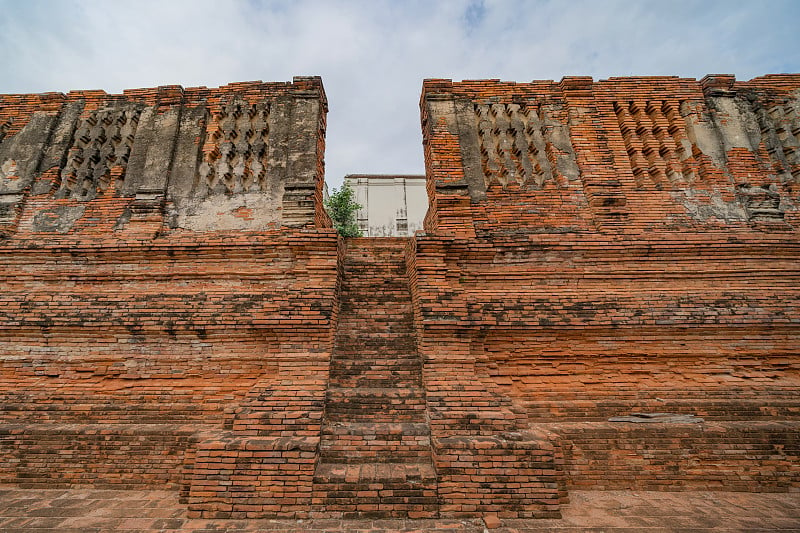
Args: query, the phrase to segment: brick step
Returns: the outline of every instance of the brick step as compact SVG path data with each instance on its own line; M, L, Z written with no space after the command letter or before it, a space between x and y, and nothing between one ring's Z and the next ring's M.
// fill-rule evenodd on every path
M392 300L385 298L374 298L361 297L357 298L342 298L340 301L340 311L346 314L341 318L345 318L355 321L366 319L374 319L373 315L400 320L413 320L413 308L410 298L404 299L396 298Z
M368 316L369 308L363 308L364 304L373 306L370 310L386 313L408 312L411 308L412 302L407 290L407 288L402 295L382 294L379 287L373 288L355 288L350 290L361 293L350 296L345 295L340 297L341 308L348 311L352 312L355 317L361 317Z
M364 268L353 268L344 270L342 289L346 290L355 288L359 290L368 288L372 290L371 294L380 294L381 292L392 293L396 293L407 292L407 281L405 271L396 271L378 270L366 267ZM351 296L359 297L360 293L350 293Z
M373 350L385 351L388 349L396 352L400 351L411 352L416 351L416 338L412 333L398 328L398 331L369 332L353 331L346 333L340 333L335 336L336 348L355 352Z
M330 387L327 393L326 410L326 417L332 421L351 421L355 422L364 421L382 422L403 421L411 421L420 422L424 420L425 410L425 400L423 392L419 387L397 388L363 388L355 389Z
M364 247L358 248L353 248L348 246L345 257L345 261L367 261L380 262L384 261L401 262L405 263L405 253L404 248L396 247L378 247L372 246L368 248Z
M405 369L409 370L421 368L421 361L418 355L409 350L394 349L390 347L377 347L374 349L367 349L362 347L358 347L351 350L334 353L331 359L332 364L331 368L331 372L335 372L338 365L352 366L353 364L364 365L376 365L376 368L386 368L391 369L397 366L397 369Z
M337 499L324 497L325 492L317 492L312 500L312 510L316 516L328 518L355 519L432 519L438 517L438 504L431 504L427 500L423 503L416 503L412 500L407 503L365 503L358 499L357 494L350 493ZM320 505L321 500L326 502Z
M402 463L368 463L356 464L319 462L314 477L314 493L325 499L327 504L343 504L353 506L357 503L390 504L437 505L437 494L436 487L437 479L432 462Z
M353 341L368 341L374 339L389 338L392 342L400 340L415 340L413 320L405 317L386 320L385 317L380 317L375 320L371 329L365 322L366 319L360 318L345 317L344 324L340 324L335 338L342 339L349 339Z
M393 356L400 356L410 354L414 354L417 350L416 340L411 334L399 333L395 334L390 332L388 333L377 333L371 336L353 335L340 335L335 340L335 348L333 356L337 355L337 351L342 352L342 355L357 355L362 354L370 358L385 353L389 353Z
M393 373L389 376L386 371L379 373L363 373L354 375L340 374L331 377L331 383L333 386L349 388L383 388L410 387L421 386L421 379L417 372Z
M421 380L420 372L421 366L420 362L405 361L405 362L387 360L384 362L380 361L366 362L353 360L348 362L340 361L333 365L331 372L331 380L357 380L362 379L366 380L383 381L393 383L398 380ZM386 388L382 385L377 387L363 386L370 388ZM341 387L352 387L348 384Z
M360 268L345 269L343 273L342 284L343 292L349 292L348 289L356 289L360 291L364 289L370 289L369 293L353 292L349 294L354 297L359 297L365 294L370 294L374 296L384 293L393 293L400 294L406 291L406 298L408 285L405 271L399 271L378 270L366 267Z
M379 253L377 254L363 254L356 257L347 256L343 264L345 269L349 268L354 270L361 269L370 269L394 271L404 274L408 270L404 256L391 253Z
M412 347L407 346L394 348L389 346L366 347L360 346L355 346L340 350L335 350L331 360L333 365L331 370L335 370L335 365L339 363L346 364L352 363L350 362L367 364L376 363L382 367L391 362L395 362L403 367L412 368L411 362L419 360L418 355L413 355Z
M413 354L416 350L416 342L410 340L404 341L398 340L394 342L389 339L385 341L369 340L341 342L336 342L332 360L361 360L366 362L378 359L407 359L412 357L408 354Z
M431 456L429 438L417 444L412 444L407 441L388 441L368 440L362 439L339 439L321 444L319 455L321 461L351 464L376 463L407 463L418 462L422 458Z
M406 259L402 251L390 250L376 250L363 253L354 253L351 255L349 249L344 261L345 265L364 265L372 268L385 265L406 268Z
M355 318L371 317L370 310L384 315L390 314L394 316L400 313L406 314L412 310L412 302L407 290L402 295L392 296L394 295L374 294L381 289L374 289L373 293L366 293L355 296L342 296L340 300L341 309L351 312ZM364 305L371 305L376 307L370 308L365 308Z
M347 252L345 257L346 261L374 261L378 260L401 261L405 262L405 247L379 246L361 247L355 248L348 246Z
M399 312L391 315L383 314L378 314L372 319L365 316L356 315L354 312L340 307L340 313L344 313L342 320L343 323L338 326L339 335L346 334L364 336L370 336L376 334L382 334L394 332L402 332L409 335L413 330L413 313L410 309L404 312ZM365 305L360 312L366 314L370 306Z
M389 297L395 297L402 301L407 302L410 298L407 282L405 279L401 282L393 281L388 278L369 271L364 271L345 275L350 277L350 279L345 278L341 288L343 297L348 299L359 300L367 299L380 300Z
M410 301L401 306L397 303L385 302L379 302L364 300L360 300L352 303L342 303L339 309L342 314L341 318L345 319L350 323L354 325L363 324L365 320L370 322L379 321L396 321L413 323L413 309Z
M366 272L378 274L399 286L402 282L397 280L397 278L403 279L407 273L407 269L405 263L400 264L392 262L386 263L376 263L370 260L362 260L358 261L348 260L343 265L345 275L347 280L347 274L360 274Z
M405 363L401 363L387 359L382 365L382 361L366 362L360 362L356 360L349 362L341 362L335 365L330 374L332 379L346 378L350 379L363 378L377 380L386 380L390 381L398 379L422 378L419 374L422 364L409 362ZM383 386L375 387L364 387L369 388L387 388Z
M345 388L329 387L326 396L326 401L327 405L337 402L360 402L379 403L379 402L403 404L409 406L419 403L424 404L425 400L424 391L419 387L397 388Z
M341 318L345 319L351 324L364 326L370 323L375 323L379 325L388 322L413 323L414 313L410 300L405 302L362 299L349 302L342 302L339 309Z
M329 409L326 413L326 417L329 422L364 422L368 421L377 422L422 422L425 418L424 406L414 409L405 409L401 411L387 407L381 408L374 406L360 406L356 405L351 408L338 407Z
M431 458L430 439L430 431L426 423L341 423L328 424L323 431L320 446L320 458L325 462L331 463L406 462L420 462L421 458Z
M413 310L411 300L407 293L404 297L399 296L395 297L385 295L372 297L367 294L340 299L340 311L343 311L351 315L353 319L372 318L372 311L379 316L383 316L401 319L413 317Z
M359 243L348 241L346 257L349 259L367 256L381 256L386 255L392 257L403 257L406 246L406 242L399 243L383 242L384 241L391 241L391 239L381 238L367 238L370 242Z
M349 259L344 262L343 267L345 275L355 273L371 272L380 273L382 277L403 279L407 273L407 267L404 260L401 263L393 258L363 258L355 260Z
M345 284L353 283L360 285L374 283L380 280L386 281L390 287L398 288L403 286L406 282L407 269L405 265L391 264L358 263L346 262L343 267L344 279Z
M424 392L421 387L421 362L417 350L412 303L404 257L407 239L349 239L347 245L340 299L340 311L330 369L330 378L320 444L320 459L316 470L311 507L321 515L347 517L435 517L438 511L438 495L435 472L432 464L429 428L425 422L426 410Z
M405 264L405 246L400 247L386 246L352 247L349 244L345 256L345 262L358 262L363 261L373 263L389 262Z
M340 312L349 313L345 317L344 324L340 324L339 334L360 335L372 335L376 333L404 333L408 335L412 333L414 324L414 320L411 311L403 314L389 315L384 314L375 316L371 321L366 317L356 316L351 312L340 309Z
M388 359L401 361L414 359L419 357L415 353L416 346L414 342L403 341L399 341L395 344L388 342L359 342L337 343L332 358L333 361L338 361L359 360L365 362L384 359Z
M374 354L374 355L359 353L351 356L346 354L334 356L331 367L331 376L356 376L369 374L376 378L380 377L380 373L384 372L386 378L406 375L412 373L419 373L422 367L421 361L417 358L408 357L404 354L395 354L396 358L391 354Z
M400 346L396 347L388 346L376 346L372 347L354 346L339 350L335 350L331 360L332 364L331 371L335 370L336 365L341 363L347 365L354 363L370 364L374 363L381 367L392 367L392 362L405 369L420 368L419 365L412 365L420 360L419 356L413 352L413 346Z
M337 436L347 436L351 435L360 436L375 436L383 438L410 436L430 436L430 431L427 423L370 423L337 423L326 426L322 432L323 437L332 435Z

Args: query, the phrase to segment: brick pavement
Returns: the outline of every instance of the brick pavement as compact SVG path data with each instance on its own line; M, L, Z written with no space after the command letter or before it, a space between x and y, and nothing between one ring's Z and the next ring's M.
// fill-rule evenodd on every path
M484 522L479 519L425 519L341 520L337 519L287 520L258 519L252 520L189 519L175 492L162 491L126 491L89 489L45 490L22 489L6 486L0 488L0 531L61 532L138 531L142 532L180 530L202 533L269 531L292 532L335 532L339 531L385 533L394 531L409 532L485 532ZM528 520L504 520L495 531L499 533L521 533L543 531L800 531L800 493L768 494L718 492L573 491L560 519Z

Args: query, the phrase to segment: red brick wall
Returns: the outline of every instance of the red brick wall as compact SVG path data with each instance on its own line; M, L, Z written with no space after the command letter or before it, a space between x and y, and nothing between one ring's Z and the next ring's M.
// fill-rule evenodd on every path
M338 239L321 206L326 101L319 78L296 78L294 83L238 83L218 89L166 87L108 95L100 91L62 95L0 96L0 124L8 123L0 152L17 160L19 171L0 183L0 201L13 200L0 253L0 482L35 487L87 484L117 488L152 487L179 489L194 514L232 516L253 512L258 498L258 513L292 515L307 507L303 485L311 486L336 313L336 293L339 276ZM275 116L264 158L301 154L291 167L269 169L256 201L237 192L216 198L243 198L234 213L252 221L266 216L278 221L265 230L232 230L214 226L214 216L201 230L174 223L175 210L196 209L197 169L206 151L219 150L214 132L231 113L220 111L232 102L265 103ZM128 164L111 168L109 186L92 198L60 197L63 159L50 165L49 154L72 142L67 115L72 102L81 105L80 117L121 105L137 106L163 121L148 129L141 118ZM17 138L36 113L49 113L65 134L31 131ZM175 127L175 149L165 149L158 137ZM312 111L287 124L286 106ZM279 217L264 212L264 204L277 208ZM150 173L155 181L132 187ZM24 189L15 188L18 180L28 180ZM273 196L294 187L290 196Z
M569 488L648 489L797 490L800 419L798 189L798 75L781 75L738 83L732 77L591 79L577 77L530 83L425 81L421 109L430 207L425 228L405 249L440 515L556 516ZM101 92L0 96L0 422L0 482L38 486L92 484L116 487L178 487L193 516L310 516L345 253L321 206L326 100L318 78L297 78L292 84L243 83L218 89L166 87L107 95ZM127 105L142 113L130 159L115 160L87 198L63 188L63 165L87 161L74 150L76 135L100 141L106 133L78 133L80 120ZM259 105L269 105L273 121L262 157L279 163L255 185L218 164L227 120L237 119L240 134L258 126ZM636 412L694 415L694 419L643 423L616 420ZM218 165L205 183L201 163ZM258 149L258 138L236 155Z
M500 433L498 418L480 421L481 407L506 405L505 422L520 413L562 452L568 486L585 488L797 490L800 475L796 434L800 423L798 279L798 100L800 75L779 75L739 83L729 76L710 76L700 81L672 77L611 79L565 78L560 83L426 80L421 101L430 205L425 236L418 236L415 245L417 324L430 387L447 389L450 404L470 404L474 426L484 434ZM703 423L641 423L608 421L637 412L694 415ZM437 416L446 420L440 431L457 424L456 407L429 400L434 429Z

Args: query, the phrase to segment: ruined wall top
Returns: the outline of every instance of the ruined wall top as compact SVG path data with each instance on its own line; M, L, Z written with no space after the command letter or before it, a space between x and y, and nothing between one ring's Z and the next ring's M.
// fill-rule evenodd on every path
M743 82L730 75L710 75L700 80L672 77L631 77L594 81L589 77L564 77L559 83L550 80L521 83L481 80L457 82L436 78L424 81L421 105L430 208L426 224L426 231L470 237L474 235L523 232L546 233L610 231L625 233L697 230L797 232L800 221L800 74L770 75Z
M95 233L126 235L160 227L191 232L231 230L260 231L290 227L325 226L329 223L321 205L324 174L324 141L327 101L320 77L295 77L293 82L279 83L250 82L234 83L219 88L168 86L107 94L103 91L79 91L22 95L0 95L0 235L6 239L34 234L68 235Z

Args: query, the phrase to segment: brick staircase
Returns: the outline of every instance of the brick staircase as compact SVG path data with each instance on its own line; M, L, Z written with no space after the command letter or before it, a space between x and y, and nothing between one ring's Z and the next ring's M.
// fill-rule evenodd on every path
M406 239L364 239L348 239L340 298L341 304L334 350L332 356L320 446L320 455L314 478L313 508L319 516L365 517L434 517L438 512L437 480L432 458L429 426L426 417L426 402L421 380L422 365L415 341L411 298L404 254Z

